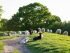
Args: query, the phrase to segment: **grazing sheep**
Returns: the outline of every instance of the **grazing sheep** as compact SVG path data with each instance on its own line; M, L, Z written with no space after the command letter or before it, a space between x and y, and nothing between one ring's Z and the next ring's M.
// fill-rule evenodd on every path
M36 29L35 31L34 29L33 33L37 33Z
M56 32L57 34L61 34L61 29L57 29Z
M42 28L42 32L45 32L45 28Z
M38 32L41 32L41 28L38 28Z
M49 30L50 33L52 33L52 30Z
M42 37L42 33L39 33L39 36L33 38L33 40L38 40L42 39L43 35Z
M47 29L47 32L49 32L49 29Z
M29 31L27 29L25 32L25 35L30 35Z
M63 34L64 35L68 35L68 31L64 31Z

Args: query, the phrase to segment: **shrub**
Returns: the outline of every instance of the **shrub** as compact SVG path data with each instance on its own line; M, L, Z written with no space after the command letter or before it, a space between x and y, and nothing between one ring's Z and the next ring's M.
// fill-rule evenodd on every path
M4 33L0 33L0 36L4 36Z

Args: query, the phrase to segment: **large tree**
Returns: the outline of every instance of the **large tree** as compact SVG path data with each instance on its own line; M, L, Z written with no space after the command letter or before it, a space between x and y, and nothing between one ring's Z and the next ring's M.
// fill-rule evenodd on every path
M23 30L31 28L35 29L36 28L40 27L44 27L44 25L47 21L47 19L48 21L50 17L53 18L52 17L52 16L47 7L42 5L43 4L37 3L32 3L26 6L20 7L17 13L13 15L15 16L12 16L12 19L8 21L7 25L9 26L7 27L12 27L8 30L12 29L13 30ZM52 20L56 21L54 20L56 19L57 20L59 19L55 18L54 16L53 19L54 17L55 19Z

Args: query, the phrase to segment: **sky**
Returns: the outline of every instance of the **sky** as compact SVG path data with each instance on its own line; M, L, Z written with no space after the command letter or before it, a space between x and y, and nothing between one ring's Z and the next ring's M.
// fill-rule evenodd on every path
M4 7L2 7L3 9L3 13L2 18L10 19L16 12L18 12L19 7L21 7L27 5L31 3L38 2L44 5L44 6L48 6L47 7L52 14L55 15L59 16L60 17L62 21L70 21L70 5L69 7L70 3L70 0L0 0L0 5Z

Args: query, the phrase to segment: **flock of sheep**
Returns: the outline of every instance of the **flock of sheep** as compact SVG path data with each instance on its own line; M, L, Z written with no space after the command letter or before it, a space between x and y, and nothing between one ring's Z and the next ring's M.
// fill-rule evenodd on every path
M45 28L39 28L36 30L29 30L29 31L27 30L25 31L25 35L29 35L33 33L38 33L38 36L34 37L33 39L34 41L42 39L43 35L43 34L41 33L46 32ZM62 33L61 29L57 29L55 33L60 34ZM68 35L68 33L69 32L65 31L64 30L63 35ZM53 31L49 29L47 29L47 32L52 33ZM21 41L25 43L28 42L29 39L28 38L24 41L26 42L23 41Z
M38 31L41 32L46 32L53 33L53 31L54 30L50 29L45 30L45 28L38 28ZM59 34L68 35L68 31L64 31L63 34L61 29L57 29L55 33ZM36 31L35 29L34 31Z
M22 36L20 40L20 43L25 43L29 41L29 37L27 37L33 33L38 33L38 36L34 37L33 40L36 41L34 40L38 40L42 39L43 35L42 33L45 32L52 33L54 32L50 29L45 30L45 28L39 28L35 30L29 29L31 30L22 31L18 31L18 33L14 31L11 31L10 34L13 35L17 35L17 34L21 36ZM62 33L62 30L61 29L57 29L55 33L60 34L61 34L61 33L64 35L68 35L68 31L65 31ZM24 37L23 38L23 36L24 36Z

